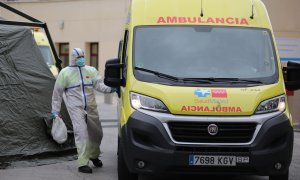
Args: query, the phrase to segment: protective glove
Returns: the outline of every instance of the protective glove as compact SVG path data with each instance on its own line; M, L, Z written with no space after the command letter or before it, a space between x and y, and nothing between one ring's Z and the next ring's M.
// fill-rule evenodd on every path
M118 89L116 88L111 88L111 93L113 93L117 92Z
M53 119L57 119L55 118L59 116L59 113L57 112L52 112L51 114L51 118Z

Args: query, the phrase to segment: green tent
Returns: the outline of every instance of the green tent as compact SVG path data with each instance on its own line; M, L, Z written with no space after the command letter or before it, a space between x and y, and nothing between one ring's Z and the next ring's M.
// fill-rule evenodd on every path
M44 158L68 154L75 152L74 137L70 132L68 140L65 144L61 145L56 144L46 132L47 130L46 121L51 127L51 118L50 120L52 92L55 83L55 79L44 60L42 55L34 40L32 32L30 28L7 25L0 25L0 168L7 165L13 161L34 158ZM72 123L64 105L61 113L69 130L72 132Z

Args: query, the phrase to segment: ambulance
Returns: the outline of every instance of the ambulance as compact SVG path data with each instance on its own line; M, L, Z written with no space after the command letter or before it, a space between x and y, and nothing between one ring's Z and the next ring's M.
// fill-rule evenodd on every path
M139 175L143 174L156 175L188 174L251 175L268 176L270 180L288 180L293 151L293 122L287 102L286 89L293 90L300 90L300 65L296 62L288 62L287 68L282 68L279 57L270 20L265 6L261 0L132 0L128 20L125 27L124 37L119 46L119 58L107 61L105 72L105 84L119 89L118 94L119 133L118 138L118 174L119 180L137 180Z
M56 76L57 78L59 72L58 69L55 64L56 64L55 60L54 59L53 52L52 54L51 48L46 35L42 32L41 33L39 28L33 28L33 35L36 42L42 54L44 59L43 59L48 66L50 70L56 79Z

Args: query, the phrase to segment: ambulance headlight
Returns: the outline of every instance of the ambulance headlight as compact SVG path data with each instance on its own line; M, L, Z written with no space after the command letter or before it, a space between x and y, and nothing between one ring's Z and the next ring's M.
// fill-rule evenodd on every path
M167 108L160 100L146 96L131 92L130 95L131 104L134 109L143 109L155 111L164 112L168 112L168 110Z
M259 105L257 109L256 114L261 114L275 112L280 111L278 112L283 112L286 108L286 98L283 94L283 96L281 96L264 101Z

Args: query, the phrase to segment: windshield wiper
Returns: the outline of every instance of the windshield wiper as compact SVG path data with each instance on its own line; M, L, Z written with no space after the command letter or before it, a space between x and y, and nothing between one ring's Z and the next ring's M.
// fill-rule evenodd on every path
M211 83L215 82L216 83L220 82L235 83L244 83L259 84L263 84L263 82L254 80L241 79L237 78L185 78L181 80L186 81L191 81L205 83Z
M237 78L204 78L213 82L222 82L237 83L248 83L259 84L263 84L263 82L262 81L254 80L243 79Z
M255 80L239 79L236 81L231 81L231 83L246 83L261 84L265 84L261 81Z
M206 83L212 83L208 80L204 80L193 78L180 78L176 77L166 74L151 70L143 68L137 67L134 68L137 70L146 72L151 73L161 78L167 79L170 80L177 82L186 83L184 82L189 82Z
M243 79L235 78L181 78L175 77L170 75L155 71L143 68L137 67L135 67L135 69L141 71L153 74L159 77L177 82L181 82L183 83L188 82L205 83L210 84L213 82L220 82L237 83L246 83L259 84L263 84L263 82L259 81Z
M138 67L135 67L136 70L147 72L155 75L161 78L162 78L178 82L179 80L180 82L180 78L179 78L166 74L151 70Z
M206 83L211 84L211 80L199 78L185 78L181 79L182 81L187 82L193 82L202 83Z

